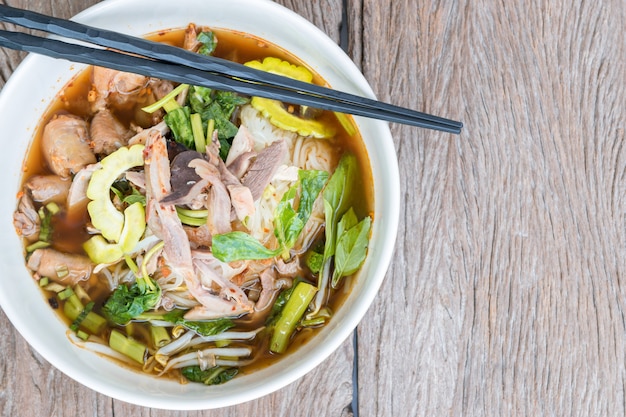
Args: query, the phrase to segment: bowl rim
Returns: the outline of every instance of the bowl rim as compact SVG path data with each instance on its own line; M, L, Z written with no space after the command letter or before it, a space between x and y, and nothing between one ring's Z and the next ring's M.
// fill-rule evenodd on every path
M375 245L376 264L369 255L362 271L367 271L368 282L360 283L359 298L349 297L337 314L339 318L323 332L326 343L309 343L298 350L304 353L291 355L269 368L278 369L278 376L267 380L244 377L250 384L234 384L240 377L223 386L211 387L211 395L199 395L179 401L188 392L182 389L168 395L150 389L149 384L139 384L138 391L130 391L107 382L107 378L116 378L129 372L120 367L101 378L86 375L85 367L96 369L104 362L109 365L111 360L98 357L77 348L71 355L49 345L48 340L59 340L58 330L66 326L58 320L47 329L33 329L29 317L15 301L15 294L10 291L0 291L0 305L11 322L33 348L55 367L79 383L108 396L130 403L148 407L176 410L194 410L224 407L252 400L271 393L293 382L316 367L338 348L356 327L371 305L383 281L392 257L399 222L400 204L399 173L395 149L388 124L384 122L354 117L361 131L375 131L376 139L366 143L371 164L376 160L376 173L373 165L375 204L375 220L373 224L373 238L381 239ZM301 31L298 36L315 39L324 54L318 61L302 56L315 55L315 51L294 52L292 46L297 40L284 41L284 29L254 34L288 50L306 62L332 85L341 85L347 91L375 98L373 91L357 67L336 43L312 23L283 6L268 0L232 0L226 6L218 0L180 0L171 7L166 0L105 0L76 15L71 19L90 25L138 34L146 34L169 28L165 26L173 17L161 20L157 17L171 10L193 10L220 7L226 14L231 10L242 7L273 19L282 18ZM0 108L9 104L9 99L28 83L27 75L43 66L62 66L56 60L31 54L26 57L11 76L0 93ZM53 98L68 80L80 72L85 66L80 64L64 64L62 72L68 76L58 78L51 89L49 77L38 86L45 89L44 96ZM15 251L16 235L0 243L0 266L12 270L16 268L15 260L8 259ZM131 13L147 5L155 10L156 18L125 22L111 21L113 17ZM15 234L12 223L14 197L5 197L11 206L0 209L0 232ZM4 195L14 196L22 173L14 167L21 166L21 161L7 161L15 172L12 181L3 181ZM49 101L43 98L35 110L39 115L33 126L33 117L25 121L29 144L39 119L47 109ZM187 14L186 20L202 25L217 27L224 16L205 17ZM55 315L45 303L38 299L27 307L32 314L41 314L44 308ZM154 377L140 375L137 381L143 382L144 377L154 382ZM0 126L7 117L0 115ZM44 300L40 290L30 283ZM27 273L21 257L23 273ZM71 356L78 358L78 362L71 361ZM6 158L0 155L0 163ZM303 355L305 360L296 360ZM265 370L250 375L262 374Z

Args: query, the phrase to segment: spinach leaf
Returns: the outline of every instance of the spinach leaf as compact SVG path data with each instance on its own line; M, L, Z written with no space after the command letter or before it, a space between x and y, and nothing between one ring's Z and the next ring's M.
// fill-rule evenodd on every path
M269 249L264 246L253 237L246 233L238 231L228 233L215 235L212 239L212 251L214 256L222 262L228 262L245 259L248 260L256 260L272 258L280 253L280 249L275 250Z
M188 97L188 103L193 113L201 113L212 101L211 97L213 90L207 87L197 86L191 86L189 90Z
M369 241L369 234L371 226L371 218L367 217L357 223L356 216L351 208L343 217L338 226L338 231L335 258L335 266L331 284L333 288L336 288L341 278L352 274L356 272L364 262Z
M190 108L187 106L177 108L167 113L164 117L165 122L172 132L175 141L181 143L189 149L195 149L195 145L192 128L191 129L190 112Z
M146 285L141 281L128 285L123 284L117 287L116 289L105 303L103 307L103 312L108 319L114 323L124 325L134 318L156 306L161 296L161 290L154 281L150 280L152 285Z
M223 113L226 118L230 119L235 109L240 106L249 102L249 99L238 94L233 92L217 90L214 94L214 100L219 104L222 109Z
M213 101L200 112L203 122L207 122L212 119L215 121L215 128L218 132L218 136L219 140L233 138L239 129L230 121L230 116L220 105L217 101Z
M203 370L198 366L183 367L181 371L184 377L193 382L203 383L207 385L217 385L222 384L232 379L238 373L238 369L233 367L223 367L219 366Z

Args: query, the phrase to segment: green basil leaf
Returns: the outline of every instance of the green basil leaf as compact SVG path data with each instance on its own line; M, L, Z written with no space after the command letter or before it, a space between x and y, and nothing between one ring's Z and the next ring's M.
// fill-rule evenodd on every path
M284 194L275 211L274 225L275 227L274 232L284 252L292 248L303 230L309 218L312 211L314 202L322 189L328 177L328 173L324 171L312 170L299 170L300 197L297 212L293 207L297 192L298 184L294 185Z
M301 187L300 197L298 209L298 215L303 221L305 223L307 222L313 209L313 206L320 192L328 180L329 175L326 171L318 170L299 170L299 176Z
M337 238L341 237L344 233L346 231L352 228L358 224L358 220L354 211L351 207L342 217L337 226Z
M344 231L337 238L335 258L335 268L333 273L332 284L333 288L336 288L341 278L355 273L360 267L364 261L366 256L369 239L369 234L371 226L371 218L367 217L354 226L348 229L343 229ZM344 226L353 220L348 219Z
M214 256L222 262L230 262L238 260L254 260L267 259L275 256L280 253L280 249L276 250L268 249L253 237L246 233L238 231L228 233L215 235L212 239L212 251Z
M357 170L357 161L355 156L351 154L344 154L340 160L338 165L334 172L330 178L323 193L325 214L326 232L326 244L324 252L324 258L327 259L334 255L335 249L337 219L342 215L347 208L348 200L347 196L351 195Z
M290 247L291 240L295 241L294 234L296 238L302 229L303 225L297 215L297 213L293 208L293 203L295 199L297 191L297 186L294 185L284 194L276 208L274 214L274 233L283 251L287 251Z

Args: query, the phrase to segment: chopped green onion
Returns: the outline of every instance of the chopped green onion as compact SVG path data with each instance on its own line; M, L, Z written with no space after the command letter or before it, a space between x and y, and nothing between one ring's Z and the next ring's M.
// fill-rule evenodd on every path
M219 340L215 341L215 346L218 347L224 347L228 346L231 342L230 340L224 339L223 340Z
M85 316L80 325L83 328L87 330L93 334L98 335L102 333L106 327L107 323L106 319L98 314L91 311ZM77 307L76 305L69 302L64 303L64 313L68 319L73 321L76 320L83 310L83 306Z
M48 284L44 286L44 290L53 292L58 293L64 290L66 287L62 285L55 282L49 282Z
M89 302L72 323L69 328L75 332L77 332L81 324L94 307L94 302L92 301L93 302Z
M78 297L81 302L85 303L85 304L90 302L91 300L90 296L88 294L83 287L77 284L73 287L74 291Z
M40 207L38 211L39 216L41 221L40 227L39 240L45 242L49 241L52 234L51 215L44 207Z
M169 343L171 340L166 328L161 326L157 326L151 325L150 327L150 331L152 338L153 344L157 347L161 347Z
M143 111L147 113L152 113L158 110L163 107L166 103L175 98L179 94L190 86L186 84L181 84L175 88L169 93L160 100L156 102L151 105L142 108Z
M196 151L197 151L203 154L206 152L206 140L204 134L201 115L197 113L194 113L190 115L191 126L195 145Z
M270 342L270 351L276 353L284 353L287 348L291 337L298 323L304 314L309 304L315 295L318 289L314 286L301 280L295 287L289 299L286 303L276 324Z
M212 140L213 133L215 129L215 119L209 119L207 125L206 142L207 146Z
M54 202L49 202L45 207L50 213L50 214L54 215L56 214L60 211L60 207Z
M60 300L64 301L70 297L72 295L74 295L74 292L71 287L68 287L58 293Z
M205 218L199 218L187 216L180 213L178 213L178 216L182 223L186 225L193 226L201 226L206 223L207 219Z
M128 338L120 332L112 329L109 340L109 346L114 350L129 357L140 364L144 363L147 347L132 338Z
M57 265L55 268L57 275L58 278L63 278L69 275L69 269L67 265Z
M163 109L168 113L169 113L181 107L176 100L172 99L171 99L163 104Z
M78 330L76 333L77 336L84 341L85 341L89 338L89 334L81 330Z
M187 209L176 206L176 209L177 213L193 218L203 218L205 221L208 215L208 210L195 210Z
M42 277L39 281L39 286L42 287L46 287L49 283L49 278L47 277Z
M31 253L38 249L40 249L45 248L50 246L50 243L48 242L42 241L40 240L26 247L26 251L29 253Z

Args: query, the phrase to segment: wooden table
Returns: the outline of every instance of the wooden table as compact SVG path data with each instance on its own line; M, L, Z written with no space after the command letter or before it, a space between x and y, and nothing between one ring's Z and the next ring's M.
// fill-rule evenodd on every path
M31 349L1 312L0 415L5 416L379 416L523 416L626 415L626 182L626 147L623 140L626 121L626 3L622 0L575 2L527 1L347 0L346 11L342 1L279 0L317 25L337 41L343 40L380 99L463 121L466 125L460 137L392 124L402 178L401 223L393 262L379 295L358 328L358 344L349 339L321 366L297 382L273 394L236 407L204 412L170 412L133 406L93 392L61 374ZM30 0L0 1L66 18L97 2L93 0L52 1ZM24 55L0 49L0 87L8 78ZM358 363L358 387L353 378L353 357Z

